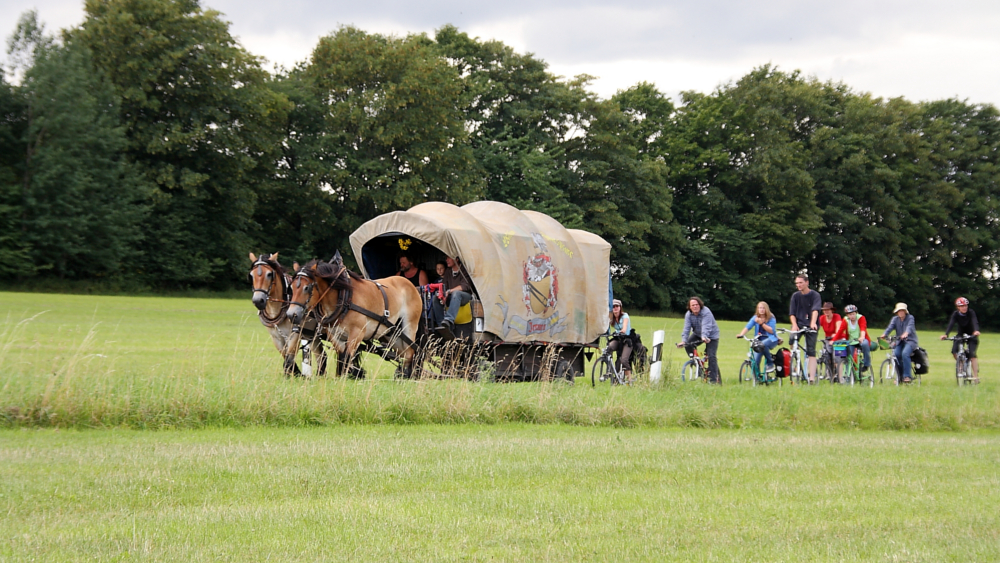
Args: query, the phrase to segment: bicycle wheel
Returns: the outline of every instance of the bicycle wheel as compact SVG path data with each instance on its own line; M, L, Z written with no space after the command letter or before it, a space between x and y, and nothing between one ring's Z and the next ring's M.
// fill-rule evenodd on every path
M684 364L681 371L681 381L694 381L700 376L698 363L693 360L690 360Z
M605 380L610 375L609 364L603 356L596 360L592 368L592 387L596 387L596 382Z
M742 384L744 382L749 381L747 380L753 381L753 376L751 366L751 362L748 360L744 360L740 367L738 375L738 382Z
M825 355L821 355L817 362L817 371L816 376L817 380L822 380L827 378L832 371L828 369ZM830 378L831 383L833 383L833 377Z
M805 366L801 352L796 351L792 359L792 377L794 381L800 384L809 383L808 375L805 371Z
M891 359L885 359L881 365L879 375L880 384L890 383L898 385L899 381L897 373L896 363Z
M875 375L873 371L872 366L869 366L861 368L859 378L859 384L867 384L870 388L874 386Z

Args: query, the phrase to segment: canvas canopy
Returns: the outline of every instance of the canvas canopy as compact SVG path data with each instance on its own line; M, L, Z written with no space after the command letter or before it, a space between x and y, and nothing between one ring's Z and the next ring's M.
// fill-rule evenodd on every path
M482 201L460 207L442 202L423 203L408 210L384 214L362 225L349 237L353 251L365 276L370 278L383 247L369 243L383 237L411 237L461 260L483 304L485 330L508 342L552 342L584 344L592 342L608 329L610 262L610 245L600 237L585 231L565 228L557 221L542 213L519 210L505 203Z

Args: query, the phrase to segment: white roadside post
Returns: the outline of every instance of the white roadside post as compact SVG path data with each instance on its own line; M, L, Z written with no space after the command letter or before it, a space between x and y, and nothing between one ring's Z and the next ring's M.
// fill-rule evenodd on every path
M659 383L661 379L662 359L662 351L665 335L663 330L654 331L653 339L652 357L650 371L650 381L653 385Z

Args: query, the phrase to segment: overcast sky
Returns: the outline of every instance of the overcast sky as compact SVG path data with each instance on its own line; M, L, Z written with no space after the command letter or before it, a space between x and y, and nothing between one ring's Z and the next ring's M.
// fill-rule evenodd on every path
M432 31L448 23L483 39L497 39L523 52L531 52L548 63L553 73L568 77L583 73L599 77L591 88L604 98L640 81L650 81L671 95L684 90L709 91L769 62L785 70L799 69L822 80L843 81L857 91L867 91L879 96L923 100L956 97L974 102L1000 105L1000 1L848 0L816 2L703 0L629 1L586 0L570 1L513 0L473 3L450 0L348 2L337 0L203 0L203 5L222 12L246 49L274 63L290 66L308 58L318 39L346 24L372 32L401 35ZM82 0L0 0L0 32L8 38L21 12L35 7L50 31L79 24L83 18Z

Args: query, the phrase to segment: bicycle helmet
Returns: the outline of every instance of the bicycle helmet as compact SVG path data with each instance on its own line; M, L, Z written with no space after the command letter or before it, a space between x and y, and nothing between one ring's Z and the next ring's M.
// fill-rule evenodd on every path
M968 306L970 302L969 301L969 300L963 297L960 297L956 299L955 304L957 306Z
M847 305L844 309L845 314L847 314L858 311L858 309L856 305L850 304L851 305Z

